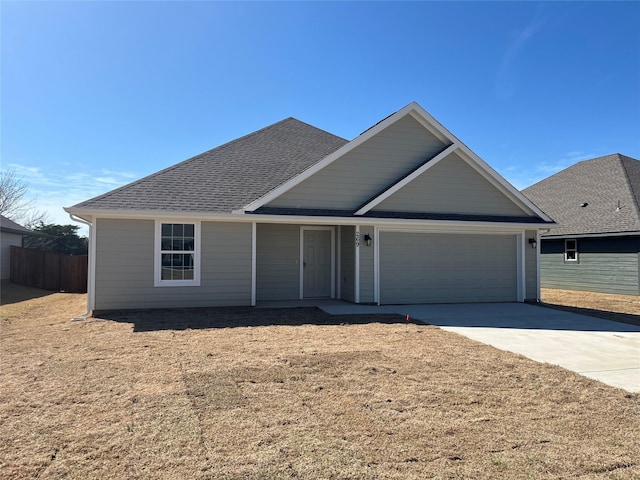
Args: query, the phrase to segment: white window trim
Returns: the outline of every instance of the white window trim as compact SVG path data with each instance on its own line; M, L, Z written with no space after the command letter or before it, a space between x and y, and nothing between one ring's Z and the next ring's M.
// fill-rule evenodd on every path
M564 252L563 254L565 263L579 263L579 253L578 248L577 239L565 239L564 242ZM568 259L567 254L569 250L575 252L575 258L573 259ZM568 249L567 244L570 241L575 242L575 249Z
M201 222L196 220L174 219L155 219L155 226L154 251L154 287L173 287L196 286L200 286L201 240ZM163 223L186 224L194 224L195 245L194 258L194 278L191 280L161 280L161 227Z

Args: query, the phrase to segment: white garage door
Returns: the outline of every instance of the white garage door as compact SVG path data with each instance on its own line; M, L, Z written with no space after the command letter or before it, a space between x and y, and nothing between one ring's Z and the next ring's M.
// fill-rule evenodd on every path
M513 235L432 234L408 232L382 232L380 234L380 304L433 303L508 302L517 301L517 237Z

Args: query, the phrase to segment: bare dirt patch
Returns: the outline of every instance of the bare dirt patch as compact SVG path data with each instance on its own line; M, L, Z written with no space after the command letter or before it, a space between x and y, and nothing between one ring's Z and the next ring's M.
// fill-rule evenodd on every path
M541 291L541 301L548 305L567 310L607 319L636 325L640 325L640 296L629 295L609 294L595 292L577 291L554 289L543 289Z
M55 294L2 307L0 369L0 478L21 478L312 479L535 478L628 479L640 477L640 426L639 397L553 366L540 364L430 326L408 324L398 316L331 317L315 309L276 310L226 309L125 313L73 323L68 320L84 311L85 295Z

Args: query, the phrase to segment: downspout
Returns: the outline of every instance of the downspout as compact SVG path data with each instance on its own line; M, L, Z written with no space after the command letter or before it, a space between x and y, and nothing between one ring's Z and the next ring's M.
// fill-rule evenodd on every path
M85 224L89 227L89 239L88 252L87 295L87 308L85 312L79 316L71 319L71 321L85 321L91 312L90 306L91 286L92 269L91 264L91 245L93 241L92 235L92 231L93 223L92 223L74 215L74 214L69 213L71 220L77 222Z

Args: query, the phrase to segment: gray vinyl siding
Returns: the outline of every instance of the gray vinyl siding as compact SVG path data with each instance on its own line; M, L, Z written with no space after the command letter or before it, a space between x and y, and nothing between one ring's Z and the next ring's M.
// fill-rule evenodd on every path
M341 239L340 237L341 246L340 252L341 256L341 298L351 302L355 301L354 287L355 277L355 228L352 226L341 226Z
M525 271L525 300L539 300L537 284L537 248L535 249L531 247L528 241L531 238L536 238L537 231L526 231L524 241L525 263L524 261Z
M257 224L257 263L256 272L257 290L256 295L257 301L274 300L290 300L299 299L300 291L300 225Z
M375 299L374 290L374 246L367 247L364 241L365 234L368 234L374 239L374 228L371 226L360 226L360 237L361 239L359 251L360 257L360 303L373 303Z
M10 233L2 232L0 235L0 273L1 271L0 279L7 280L10 278L10 254L11 246L22 246L22 235L18 235Z
M409 232L380 232L380 300L382 304L485 302L517 301L517 244L515 235L432 234Z
M447 146L430 133L411 116L406 116L365 142L268 204L269 207L317 208L330 209L354 209L380 193L389 186L444 149Z
M374 211L416 212L498 215L528 215L524 211L460 157L454 153L450 155L396 192L372 209Z
M96 224L96 261L95 310L196 307L251 305L251 224L201 222L201 285L197 287L154 287L154 245L155 225L153 220L97 219Z
M541 287L547 288L619 294L640 295L639 276L639 263L640 237L610 237L608 238L577 238L578 254L578 262L564 262L564 239L543 240L541 260Z

